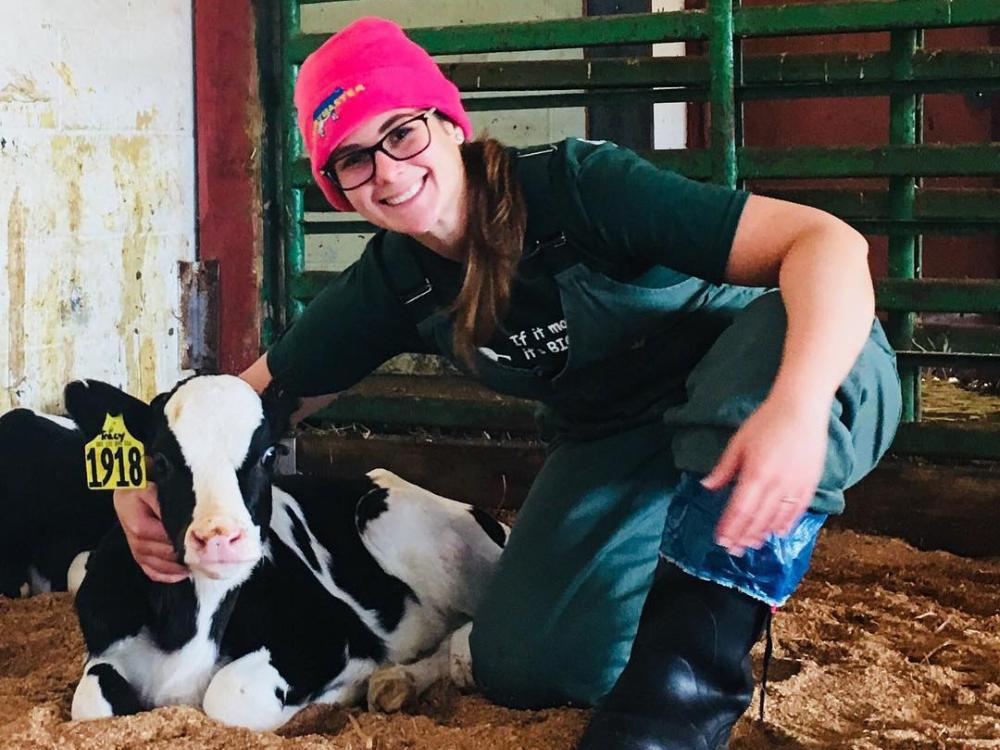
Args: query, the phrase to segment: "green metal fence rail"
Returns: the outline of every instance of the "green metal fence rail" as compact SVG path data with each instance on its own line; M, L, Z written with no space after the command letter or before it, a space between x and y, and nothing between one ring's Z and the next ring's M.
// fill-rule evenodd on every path
M1000 458L1000 430L920 422L919 367L1000 366L1000 343L937 324L920 325L916 313L1000 313L1000 280L921 279L921 239L928 234L1000 233L1000 190L996 188L924 188L923 177L954 176L1000 177L1000 142L950 145L921 144L923 94L940 93L989 94L1000 90L1000 48L929 51L922 49L923 29L1000 25L1000 0L883 0L739 8L737 0L708 0L708 9L501 24L476 24L408 29L408 35L434 55L560 49L605 45L708 40L708 56L646 58L442 63L443 72L459 86L468 110L576 107L609 102L708 101L711 111L710 147L704 150L657 150L643 154L653 163L693 177L735 186L747 179L888 177L889 189L780 189L768 193L828 210L865 232L889 237L889 278L877 281L877 304L887 315L887 329L900 358L905 406L903 426L893 447L897 452L977 458ZM279 14L279 149L274 160L281 221L281 281L264 290L276 319L266 332L294 320L331 274L305 271L305 237L312 234L365 233L373 228L359 220L305 220L305 212L328 210L312 180L295 125L292 93L298 66L327 36L301 33L300 6L341 0L281 0ZM742 101L844 96L890 97L888 136L886 146L755 148L742 145ZM873 53L825 53L743 56L740 43L743 38L872 31L890 31L890 51ZM441 425L460 426L462 416L433 409L394 410L382 404L373 413ZM507 404L494 415L497 424L522 423ZM927 351L926 343L947 340L947 351ZM364 417L364 404L351 413Z

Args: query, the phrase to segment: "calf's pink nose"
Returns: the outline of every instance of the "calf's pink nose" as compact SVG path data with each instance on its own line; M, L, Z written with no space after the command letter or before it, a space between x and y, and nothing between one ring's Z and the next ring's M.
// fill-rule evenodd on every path
M192 548L203 562L216 561L222 562L239 558L241 553L239 543L244 537L243 529L235 523L222 519L208 519L189 530L189 537Z

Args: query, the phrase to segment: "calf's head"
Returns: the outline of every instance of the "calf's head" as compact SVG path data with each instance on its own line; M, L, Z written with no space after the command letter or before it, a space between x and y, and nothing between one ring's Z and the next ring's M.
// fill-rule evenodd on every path
M241 379L226 375L191 377L147 405L106 384L91 380L70 382L65 391L66 407L88 437L99 433L106 414L122 414L130 433L144 444L150 463L149 477L156 485L163 523L178 558L197 575L243 581L260 559L271 515L271 475L278 442L297 403L274 385L260 397Z

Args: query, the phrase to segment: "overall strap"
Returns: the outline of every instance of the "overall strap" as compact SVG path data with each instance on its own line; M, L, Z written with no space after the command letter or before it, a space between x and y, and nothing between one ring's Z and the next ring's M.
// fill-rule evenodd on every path
M525 260L539 256L553 275L579 262L579 253L567 240L560 214L559 206L554 199L553 191L558 189L558 175L553 175L553 159L557 151L557 146L551 144L517 151L515 164L522 189L528 215L523 256Z
M443 303L434 292L433 286L414 249L408 246L411 240L402 236L382 231L376 235L374 250L379 264L390 287L406 310L409 317L418 328L438 310Z

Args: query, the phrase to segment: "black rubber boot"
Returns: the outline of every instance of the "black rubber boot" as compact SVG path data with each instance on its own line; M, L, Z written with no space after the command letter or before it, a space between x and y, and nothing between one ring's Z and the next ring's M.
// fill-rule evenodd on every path
M732 727L751 703L754 684L748 653L763 631L769 606L740 592L690 576L662 559L644 607L630 659L616 684L595 711L577 750L716 750L727 743Z

